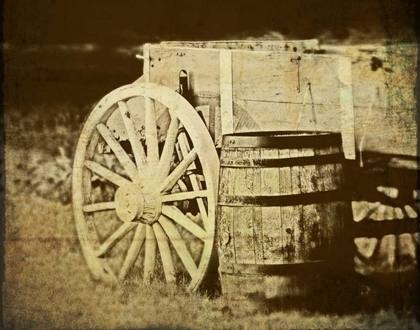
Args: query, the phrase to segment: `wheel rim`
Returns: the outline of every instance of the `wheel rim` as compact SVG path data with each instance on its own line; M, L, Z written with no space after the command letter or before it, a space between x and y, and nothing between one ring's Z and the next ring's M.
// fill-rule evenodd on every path
M178 94L166 87L152 84L122 86L104 97L93 110L83 127L76 150L73 171L73 206L76 225L83 252L90 269L95 278L113 282L132 276L141 276L145 282L160 276L168 283L182 282L190 290L197 289L207 271L213 247L215 226L215 210L219 162L213 143L206 127L192 106ZM119 116L129 142L129 148L106 125L111 115ZM157 127L159 114L170 118L162 133ZM143 110L137 107L139 99L145 105ZM108 153L100 152L105 147L109 149Z

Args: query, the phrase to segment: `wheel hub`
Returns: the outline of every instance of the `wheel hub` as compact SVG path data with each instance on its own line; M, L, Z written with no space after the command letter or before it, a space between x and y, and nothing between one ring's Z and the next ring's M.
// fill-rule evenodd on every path
M134 184L131 184L119 187L115 194L116 212L121 221L126 222L135 221L139 221L146 224L151 224L157 221L161 213L161 203L160 194L155 191L157 189L152 189Z

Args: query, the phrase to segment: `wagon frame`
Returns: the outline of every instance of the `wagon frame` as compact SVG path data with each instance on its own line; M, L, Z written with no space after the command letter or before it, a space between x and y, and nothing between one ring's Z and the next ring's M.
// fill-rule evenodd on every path
M413 154L413 140L406 140L403 144L393 143L391 133L378 141L371 137L384 128L380 124L372 130L359 123L367 118L377 118L383 109L393 106L392 90L384 86L390 74L383 70L379 72L371 67L372 54L355 56L323 54L316 40L300 41L229 41L207 42L166 42L154 45L146 44L143 49L143 76L131 84L119 88L106 95L95 107L85 123L76 150L73 179L73 204L77 230L85 258L94 277L112 282L122 281L131 276L141 276L145 282L160 276L168 283L184 284L190 291L198 289L209 269L216 263L215 238L219 161L217 151L221 146L221 137L229 133L280 130L316 130L341 132L346 159L362 161L362 150L390 151L395 154ZM104 234L99 227L109 225L100 222L101 215L107 212L116 212L117 223ZM98 183L103 186L103 182L111 183L111 199L94 197ZM408 77L399 91L405 97L410 110L412 101L406 91L412 87ZM403 119L410 123L408 130L413 130L412 115L409 111ZM123 250L116 249L124 240L128 241ZM103 160L110 154L114 159L109 163ZM193 244L198 252L192 254ZM113 264L112 259L120 259Z

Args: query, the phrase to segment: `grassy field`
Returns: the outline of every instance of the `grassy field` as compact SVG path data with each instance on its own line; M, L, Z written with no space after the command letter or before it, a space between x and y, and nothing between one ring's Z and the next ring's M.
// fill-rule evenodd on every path
M210 297L204 293L188 294L177 288L158 283L147 285L135 281L119 286L110 286L92 280L80 248L72 216L71 204L61 202L55 198L42 198L34 192L28 179L31 174L27 164L30 159L37 159L41 165L43 159L50 159L61 145L71 155L77 136L77 130L67 130L64 125L54 124L55 128L47 128L39 132L24 127L7 125L6 136L6 194L5 281L3 285L3 320L5 329L223 329L390 329L416 329L420 326L414 321L410 307L402 311L398 305L383 304L382 297L376 293L370 313L365 313L364 302L358 300L359 294L354 292L355 299L349 299L346 303L356 306L351 313L336 312L333 308L325 313L303 308L295 309L285 306L269 313L261 311L249 312L234 307L231 302L221 295Z

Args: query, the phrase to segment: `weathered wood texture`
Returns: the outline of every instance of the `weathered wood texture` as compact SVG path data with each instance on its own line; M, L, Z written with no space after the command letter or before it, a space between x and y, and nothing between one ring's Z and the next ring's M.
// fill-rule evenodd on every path
M253 147L235 146L243 136L226 136L222 150L219 192L218 220L220 227L219 234L221 262L243 264L291 264L312 262L324 260L329 250L341 244L345 220L351 221L350 203L343 189L342 163L344 159L338 134L333 134L329 143L327 134L322 135L308 134L309 135L283 136L285 140L289 139L291 144L286 146L282 141L278 147ZM311 148L307 141L304 147L299 139L312 139L315 143ZM323 141L320 145L319 142L321 137ZM283 137L277 136L278 141Z
M256 51L285 51L313 52L319 49L319 44L317 39L311 39L307 40L295 40L275 41L265 40L267 41L255 40L242 40L208 41L176 41L162 42L160 46L197 48L218 49L236 49Z
M345 238L345 227L352 219L350 196L344 192L343 164L344 158L339 134L288 133L277 135L260 134L255 136L251 135L226 135L223 140L219 186L218 219L219 268L223 293L233 303L249 298L266 299L286 297L304 297L310 288L314 286L331 260L338 264L350 256L343 251L348 250L352 240Z
M416 101L414 91L416 81L417 47L411 45L375 46L373 51L354 47L340 54L330 49L324 54L314 54L299 52L286 52L262 47L249 50L250 43L244 42L240 47L238 43L219 42L209 43L205 49L198 43L192 44L180 42L157 45L151 47L150 81L177 89L179 70L186 70L189 75L195 106L220 103L220 48L232 48L233 107L234 115L234 132L302 129L314 130L341 131L341 107L340 92L343 86L339 78L340 60L347 56L352 60L351 73L355 128L356 149L415 156L417 143L414 133L416 129Z

